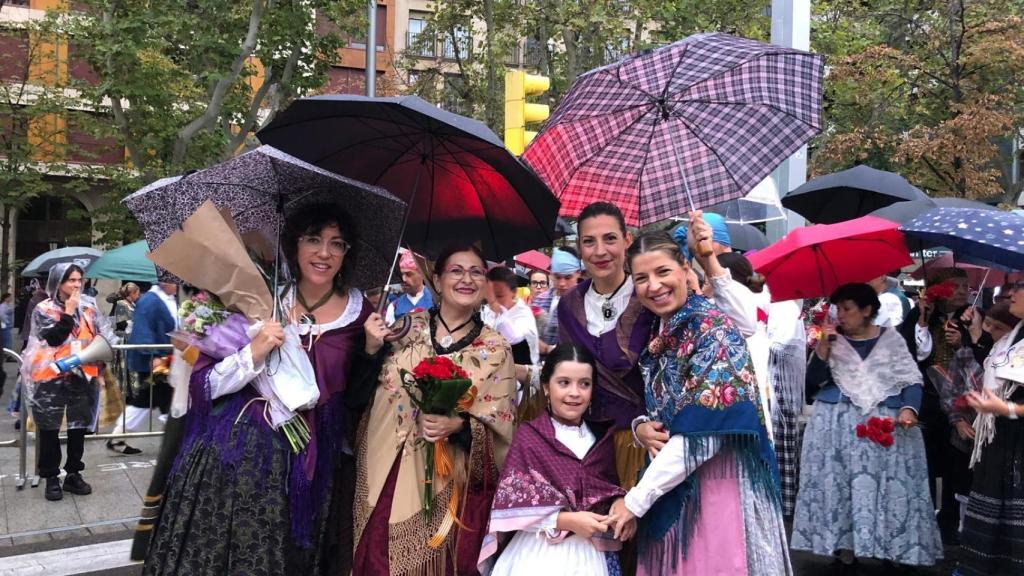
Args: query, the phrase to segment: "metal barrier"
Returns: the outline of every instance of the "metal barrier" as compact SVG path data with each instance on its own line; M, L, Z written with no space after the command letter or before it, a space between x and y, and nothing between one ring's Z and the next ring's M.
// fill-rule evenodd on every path
M27 477L28 412L30 408L24 397L25 387L23 384L19 413L20 425L18 438L0 443L0 447L19 447L19 474L16 480L16 489L21 490L28 481L33 488L38 486L40 481L37 468L31 478ZM131 385L131 373L122 352L130 350L165 350L170 353L174 348L171 344L161 345L141 345L119 344L111 347L118 353L110 363L111 369L118 377L118 381L124 403L121 414L122 429L126 429L127 395ZM151 437L164 435L162 430L153 431L153 387L152 383L149 387L149 430L144 432L124 432L116 434L91 434L86 436L86 440L107 440L134 437ZM21 383L20 369L23 363L22 356L13 350L4 348L2 354L15 358L19 369L18 383ZM36 451L36 462L38 462L38 442L34 443ZM66 440L66 436L61 436L60 440Z

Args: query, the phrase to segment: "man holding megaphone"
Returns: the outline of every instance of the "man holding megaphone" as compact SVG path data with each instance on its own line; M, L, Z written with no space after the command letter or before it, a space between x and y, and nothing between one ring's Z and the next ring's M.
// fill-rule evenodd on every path
M27 397L38 432L39 451L38 472L46 481L45 497L49 500L61 500L64 490L79 495L91 494L91 487L82 477L85 433L95 427L98 407L100 364L113 356L110 345L117 342L109 321L100 311L92 298L81 293L83 269L74 264L55 264L50 270L46 286L47 298L32 311L32 330L23 356L26 360L22 368L23 382L27 383ZM67 457L64 468L67 474L62 487L59 480L61 455L59 432L65 416L67 421Z

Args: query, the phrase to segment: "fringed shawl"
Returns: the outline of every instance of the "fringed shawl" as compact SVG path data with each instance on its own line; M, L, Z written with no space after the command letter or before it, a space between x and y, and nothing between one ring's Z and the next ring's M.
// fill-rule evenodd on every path
M688 437L692 456L698 457L699 448L708 446L707 438L718 438L722 450L732 453L754 487L767 493L776 505L780 503L777 461L757 404L759 396L751 362L743 337L726 316L703 296L691 294L682 308L669 320L641 357L640 364L646 384L646 404L650 417L668 425L671 435ZM677 542L685 556L686 546L700 512L698 473L689 476L676 488L659 498L640 522L640 543L662 541L674 527Z
M557 439L550 414L545 412L537 418L519 426L508 454L492 505L490 518L480 557L480 564L497 552L499 534L519 531L553 513L561 511L588 511L603 514L607 513L614 499L626 493L619 485L614 452L614 429L610 422L587 422L598 438L582 460ZM621 542L612 539L595 537L591 540L600 551L613 551L621 548ZM561 534L551 540L560 541L568 535Z
M636 370L636 364L649 338L655 317L642 306L634 294L619 318L615 329L596 338L588 332L584 298L592 282L587 280L565 294L559 301L557 315L561 342L572 342L583 346L591 352L597 361L598 377L595 384L606 394L595 394L592 405L594 416L601 418L613 418L619 427L626 427L632 419L643 413L643 382Z

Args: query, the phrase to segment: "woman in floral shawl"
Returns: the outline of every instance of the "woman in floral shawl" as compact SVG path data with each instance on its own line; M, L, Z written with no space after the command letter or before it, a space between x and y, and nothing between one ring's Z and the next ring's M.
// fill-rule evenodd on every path
M792 574L782 519L776 461L758 405L759 394L744 339L728 318L703 296L687 292L687 266L678 246L665 231L643 235L632 244L627 255L640 302L660 319L660 328L639 361L645 382L645 406L652 419L664 423L671 436L644 471L639 483L610 509L617 538L632 519L641 517L638 534L639 558L638 575L737 575L780 576Z
M584 347L563 342L550 352L540 375L548 410L535 419L519 427L507 458L492 506L488 531L480 557L481 573L493 576L509 576L513 574L569 573L601 576L622 574L617 552L622 544L607 534L609 519L607 512L613 502L626 492L618 486L613 439L614 427L611 421L592 420L588 417L596 373L595 359ZM499 544L507 544L497 558ZM631 537L634 526L622 538Z
M474 247L446 250L436 262L433 280L439 292L439 305L428 312L410 313L412 327L404 337L383 349L386 330L382 317L373 314L367 322L368 351L386 354L373 402L361 426L357 451L357 481L355 520L357 538L354 574L373 576L474 574L492 497L514 430L515 373L510 347L502 336L482 323L478 312L483 298L486 273L484 258ZM402 384L403 372L412 372L420 361L431 356L447 356L465 371L476 388L475 402L456 417L421 414L416 410ZM451 460L451 475L434 475L432 513L424 511L424 490L426 442L435 443L446 438Z

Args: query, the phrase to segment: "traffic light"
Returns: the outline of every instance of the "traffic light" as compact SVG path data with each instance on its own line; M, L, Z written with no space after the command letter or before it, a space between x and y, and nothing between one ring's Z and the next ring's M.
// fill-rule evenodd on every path
M508 70L505 76L505 135L504 139L506 147L517 156L522 154L527 144L536 136L536 132L526 130L526 125L530 123L541 123L549 116L549 106L542 104L526 103L526 97L542 94L550 88L550 78L543 76L528 74L521 70Z

